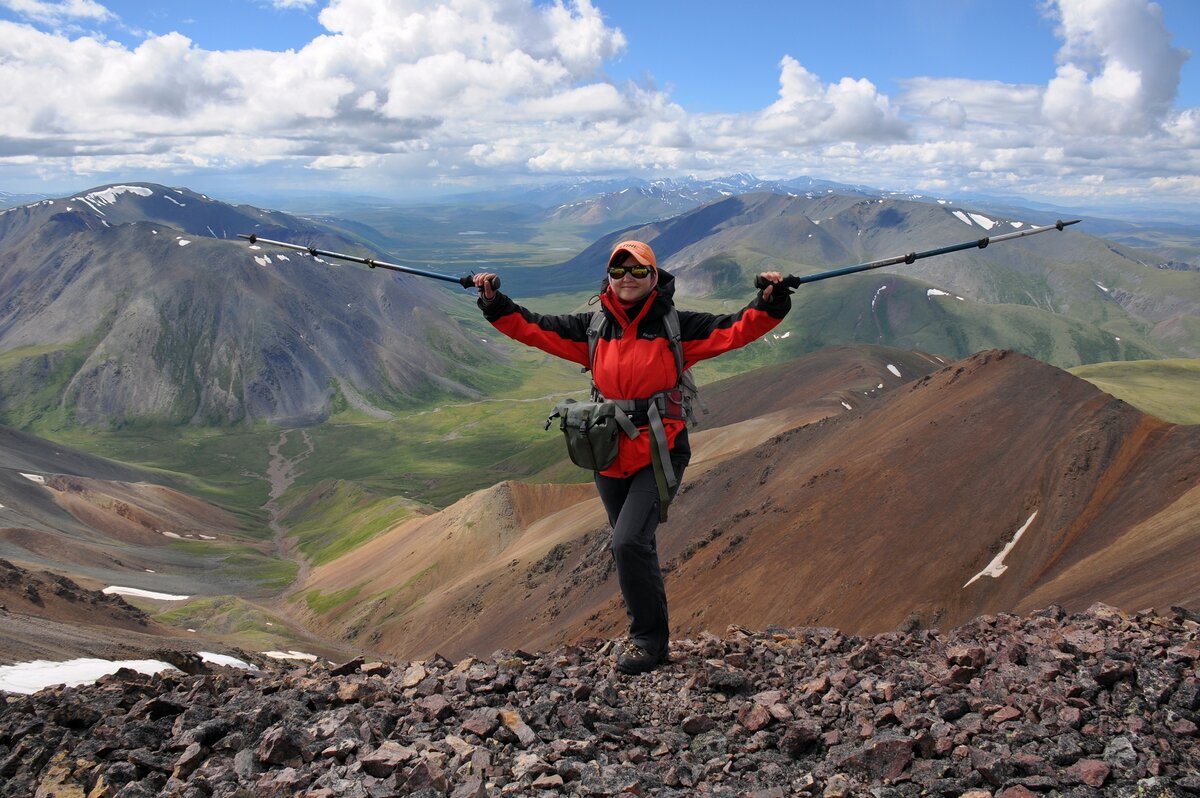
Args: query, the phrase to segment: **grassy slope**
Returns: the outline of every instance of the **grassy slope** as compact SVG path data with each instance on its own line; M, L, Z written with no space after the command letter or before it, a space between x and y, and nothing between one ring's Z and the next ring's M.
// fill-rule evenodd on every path
M1182 424L1200 424L1200 359L1169 359L1165 360L1130 361L1099 363L1069 369L1071 373L1089 381L1099 388L1147 413L1167 421Z

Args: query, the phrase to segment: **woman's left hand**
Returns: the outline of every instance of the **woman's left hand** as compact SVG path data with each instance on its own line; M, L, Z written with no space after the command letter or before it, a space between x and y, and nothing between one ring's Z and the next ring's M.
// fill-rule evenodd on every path
M769 301L773 293L774 285L782 281L783 277L782 272L773 271L769 272L763 272L759 274L759 278L771 284L762 290L762 295L763 299Z

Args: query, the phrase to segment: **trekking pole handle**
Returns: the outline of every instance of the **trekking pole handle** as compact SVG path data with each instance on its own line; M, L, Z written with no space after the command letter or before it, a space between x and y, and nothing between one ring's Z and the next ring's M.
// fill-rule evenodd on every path
M475 287L474 282L475 273L472 273L461 278L460 281L464 288L469 289ZM492 278L489 282L490 287L494 290L498 290L501 284L501 278L497 275Z
M776 283L767 280L760 275L755 277L754 286L757 289L762 290L771 285L777 285L792 289L800 288L801 283L801 278L794 275L788 275Z

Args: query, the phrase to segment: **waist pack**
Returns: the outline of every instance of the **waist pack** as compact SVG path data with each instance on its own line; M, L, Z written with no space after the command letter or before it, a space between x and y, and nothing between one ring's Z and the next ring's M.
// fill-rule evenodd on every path
M601 471L609 467L616 459L619 447L619 436L623 433L632 439L641 434L626 413L614 401L599 401L581 402L568 398L558 403L546 421L547 430L555 418L560 418L559 425L564 435L570 459L578 466L595 471Z

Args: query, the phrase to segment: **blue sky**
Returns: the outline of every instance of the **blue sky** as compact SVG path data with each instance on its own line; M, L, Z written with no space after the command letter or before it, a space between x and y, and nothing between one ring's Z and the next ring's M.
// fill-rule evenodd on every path
M206 189L254 184L288 190L353 190L399 196L568 177L752 172L765 177L813 176L892 188L1022 195L1063 202L1191 203L1200 198L1200 68L1193 53L1200 45L1200 5L1190 0L1073 0L1014 2L883 0L838 3L581 0L563 5L529 0L463 0L453 5L405 0L215 0L152 5L128 0L0 0L0 88L0 102L19 111L0 123L0 191L71 190L114 180L152 179Z

